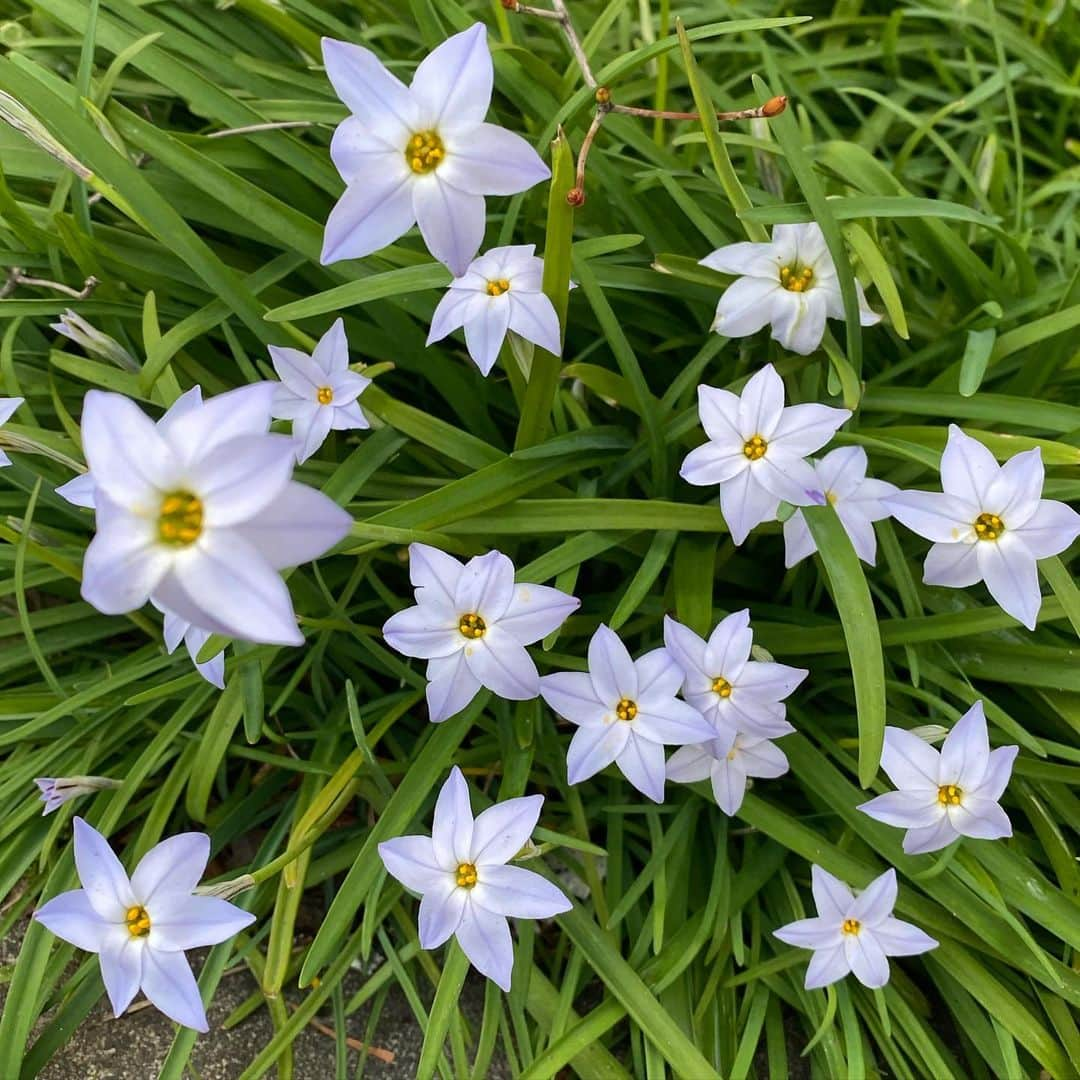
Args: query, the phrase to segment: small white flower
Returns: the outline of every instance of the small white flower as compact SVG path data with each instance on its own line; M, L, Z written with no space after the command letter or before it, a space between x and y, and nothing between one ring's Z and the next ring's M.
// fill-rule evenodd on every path
M74 818L74 860L83 888L55 896L34 913L34 918L64 940L84 950L99 954L102 977L115 1015L120 1017L140 989L154 1006L178 1023L202 1032L209 1030L199 990L183 950L221 943L253 923L255 916L222 899L192 894L205 869L210 853L210 839L205 833L181 833L158 844L141 859L130 879L104 837L79 817Z
M97 532L85 555L81 595L105 614L121 614L141 607L152 595L157 605L205 631L268 644L301 644L304 639L297 626L289 592L277 571L317 558L346 535L352 519L323 493L290 480L294 463L293 442L288 437L267 434L274 384L262 383L235 390L171 414L155 425L132 401L118 394L90 390L85 397L82 424L83 447L92 473Z
M333 89L353 114L335 130L330 149L332 161L348 187L326 221L322 263L366 256L392 243L417 223L428 250L456 276L462 276L480 248L485 228L485 195L509 195L524 191L550 176L550 171L525 138L485 121L493 88L493 67L484 25L479 23L443 42L420 63L408 88L366 48L324 37L323 58Z
M471 559L465 564L436 548L416 542L410 545L410 579L415 588L416 605L395 614L382 626L386 642L402 654L428 660L427 702L431 721L440 722L463 710L483 685L507 700L528 700L539 693L539 674L525 647L552 632L580 605L576 598L550 587L514 581L514 566L508 557L496 550Z
M55 778L35 778L34 783L38 786L44 807L42 812L43 816L53 812L65 803L73 799L102 790L120 788L121 782L110 778L94 776L74 776Z
M890 511L881 501L899 490L888 482L866 477L868 461L865 450L860 447L842 447L832 451L819 460L812 462L822 505L829 504L833 506L859 557L872 566L876 559L876 537L872 523L890 516ZM797 510L784 522L785 566L789 569L818 549L801 510Z
M817 479L813 468L803 459L823 447L850 417L851 411L817 404L801 404L784 408L784 383L770 363L749 378L741 395L705 385L698 386L699 416L709 441L687 454L679 473L689 483L699 486L720 484L720 505L735 545L741 544L756 525L775 519L781 499L797 506L816 503Z
M912 924L896 919L892 914L897 898L896 872L891 868L874 880L856 897L846 885L814 864L812 868L812 890L818 913L818 917L795 921L774 931L775 936L789 945L814 950L805 978L805 989L822 988L838 981L851 972L864 985L872 989L883 987L889 981L890 973L887 956L916 956L937 947L938 942Z
M311 355L293 348L269 346L274 368L282 382L275 387L272 414L277 419L291 420L298 462L304 462L320 448L331 430L363 429L370 426L357 401L372 380L349 370L348 345L343 320L339 317L319 341Z
M739 732L728 732L706 743L680 747L667 762L667 778L676 782L691 783L709 778L717 805L729 816L736 814L743 803L749 777L775 778L787 773L789 765L785 754L771 741Z
M926 584L963 588L984 580L993 599L1006 611L1029 629L1034 629L1042 602L1036 561L1065 551L1080 534L1080 516L1063 502L1042 499L1044 469L1039 448L1016 454L1000 468L990 450L952 424L941 462L942 492L904 491L885 499L885 506L901 523L934 543L925 560L923 580Z
M508 329L554 355L561 354L561 334L558 316L553 305L542 289L543 260L535 255L535 244L493 248L472 262L464 275L455 279L435 310L427 342L429 346L463 325L469 354L485 377L494 365Z
M786 709L783 702L809 674L808 670L773 662L750 660L753 636L748 608L726 616L713 630L707 642L687 627L668 616L664 619L664 641L667 649L683 673L683 696L713 727L717 733L727 737L739 732L761 739L777 738L796 730L785 719Z
M961 836L983 839L996 839L1013 835L1010 820L998 802L1008 784L1019 747L1011 745L990 750L987 726L981 700L976 702L957 722L938 751L913 732L886 726L881 766L898 790L877 797L858 807L869 816L888 824L907 829L903 844L906 854L920 854L939 850Z
M378 844L379 853L389 873L409 889L421 895L418 923L420 946L433 950L454 935L472 965L506 991L510 990L513 961L513 946L507 918L549 918L572 909L572 904L556 886L537 873L507 863L526 845L539 817L544 799L539 795L510 799L494 805L473 819L467 784L456 765L441 790L434 811L431 836L404 836Z
M593 635L588 648L588 672L559 672L540 678L540 695L555 712L578 726L567 753L568 780L572 785L588 779L614 761L630 784L657 803L664 801L665 762L664 747L668 744L681 745L704 742L717 733L697 709L675 698L684 677L681 669L664 647L653 650L634 661L616 633L602 623Z
M701 264L722 273L739 276L720 299L712 329L727 337L742 337L755 333L769 323L772 337L784 347L806 356L821 345L827 318L844 319L844 309L836 269L818 224L776 225L769 243L741 242L726 246L701 259ZM876 324L882 317L870 310L861 286L856 282L861 324L865 326Z
M18 407L23 403L25 399L21 397L0 397L0 425L5 424ZM0 448L0 468L11 464L10 459L4 451Z

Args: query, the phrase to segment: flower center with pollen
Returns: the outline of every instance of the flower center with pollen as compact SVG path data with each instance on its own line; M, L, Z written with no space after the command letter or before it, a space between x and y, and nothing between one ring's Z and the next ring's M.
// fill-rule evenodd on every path
M732 692L732 685L726 679L721 676L717 676L712 683L712 691L725 699L730 697Z
M158 520L158 534L161 541L166 544L179 547L188 546L196 541L202 533L204 513L202 501L192 493L182 490L169 493L164 496L160 506Z
M794 292L802 292L809 288L813 281L813 270L809 267L800 268L796 266L783 266L780 270L780 283L784 289Z
M408 142L405 151L406 159L412 172L419 175L427 174L435 170L445 158L445 147L437 132L429 130L413 134Z
M320 386L317 392L317 400L320 405L328 405L332 403L334 395L332 387L328 386Z
M477 871L474 864L465 862L460 864L457 868L456 873L456 882L459 887L470 888L474 887L477 883Z
M489 296L497 297L502 295L510 290L510 283L508 279L502 278L498 279L487 280L486 291Z
M617 704L615 710L616 715L619 720L628 722L633 720L639 711L636 702L626 698L622 698Z
M980 513L973 525L978 540L996 541L1005 530L1004 523L998 515L990 513Z
M765 456L767 450L768 444L765 439L758 435L754 435L744 443L743 452L746 458L753 461L758 460Z
M486 632L487 628L485 622L479 614L475 613L468 613L461 616L459 622L459 630L461 634L467 638L475 640L481 638Z
M951 784L939 786L937 797L939 804L943 806L959 806L962 800L963 792L958 786Z
M142 905L136 905L127 909L125 916L125 924L130 935L136 938L144 937L149 934L151 927L150 915Z
M841 929L845 935L858 935L861 929L861 922L856 919L848 918L843 921Z

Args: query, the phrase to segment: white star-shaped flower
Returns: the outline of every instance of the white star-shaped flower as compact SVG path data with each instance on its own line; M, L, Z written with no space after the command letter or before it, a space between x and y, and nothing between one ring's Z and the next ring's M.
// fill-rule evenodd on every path
M771 741L731 730L706 743L684 746L675 751L667 764L667 778L675 782L690 783L710 779L714 796L719 807L729 816L736 814L743 803L749 778L776 778L788 772L789 764L783 752Z
M837 271L818 224L775 225L770 243L741 242L725 246L700 261L705 267L739 277L721 296L712 329L727 337L743 337L754 333L771 324L771 336L785 348L806 356L820 346L828 318L845 319ZM865 326L876 324L882 318L869 308L861 286L856 282L861 324Z
M420 63L408 88L366 48L324 37L323 56L328 77L352 115L337 127L331 145L331 158L348 187L326 221L322 263L366 256L395 241L416 223L431 254L460 277L480 248L485 228L485 195L509 195L521 192L550 177L550 171L525 138L485 121L493 88L493 67L484 25L479 23L443 42Z
M675 698L684 677L681 669L665 648L654 649L634 661L616 633L602 623L593 635L588 648L588 672L559 672L540 678L540 695L555 712L578 726L567 753L568 780L573 785L589 778L613 762L634 787L658 804L664 802L665 746L704 742L717 733L697 709Z
M890 511L881 501L899 491L893 484L866 476L868 462L865 450L860 447L841 447L810 463L815 472L821 503L833 506L859 557L872 566L876 559L876 537L872 523L890 516ZM785 566L789 569L816 551L817 547L800 509L784 522Z
M540 795L509 799L495 805L473 818L467 784L456 765L441 790L434 811L431 838L419 835L401 837L380 843L377 849L389 873L409 889L422 895L418 922L420 946L433 950L454 935L472 965L506 991L510 991L513 960L513 946L507 918L549 918L572 909L572 904L557 887L535 872L508 863L526 844L535 828L544 800Z
M689 483L699 486L720 484L720 506L735 544L741 544L756 525L775 519L781 499L797 506L816 503L817 481L814 470L804 458L824 446L851 415L851 411L812 403L784 407L784 383L770 363L749 378L741 395L705 385L698 386L699 416L709 441L687 454L679 473Z
M858 808L883 823L907 829L902 848L910 855L937 851L961 836L983 839L996 839L1013 835L1010 820L998 802L1008 784L1018 749L1016 745L1002 746L991 751L982 701L978 701L959 719L937 751L919 736L900 728L886 726L881 766L898 790L876 797Z
M386 642L402 654L428 660L427 702L431 721L440 722L463 710L482 686L509 700L528 700L539 693L539 673L525 646L539 640L560 626L581 603L574 597L550 587L514 581L515 570L509 557L495 550L464 563L434 547L415 542L409 546L410 579L415 588L416 605L395 614L382 626Z
M543 260L535 255L535 244L493 248L472 262L464 275L455 279L435 310L427 342L429 346L463 325L469 354L485 377L494 365L508 329L554 355L561 354L561 334L558 316L553 305L542 289Z
M97 531L84 557L82 597L105 614L121 614L141 607L152 595L156 605L205 631L267 644L301 644L304 639L297 626L289 593L278 571L317 558L348 534L350 516L323 493L291 480L294 456L292 439L267 433L274 384L262 383L231 391L163 418L157 425L125 396L93 390L85 395L82 423L83 446L92 477Z
M339 317L319 341L311 355L293 348L269 346L274 368L282 382L275 387L272 416L291 421L298 462L304 462L320 448L331 430L363 429L370 426L357 401L372 380L349 370L349 353L343 320Z
M0 397L0 425L5 424L18 407L23 403L25 399L21 397ZM0 468L11 464L10 459L4 451L0 448Z
M79 817L74 818L74 856L82 888L57 895L34 913L34 918L64 940L84 950L99 954L101 973L115 1016L121 1016L140 989L152 1004L176 1022L202 1032L209 1030L200 993L183 950L221 943L251 924L256 917L223 899L192 894L206 868L211 842L205 833L178 834L156 845L141 859L130 879L104 837Z
M941 462L942 492L902 491L884 500L886 508L904 525L933 543L925 561L923 579L926 584L963 588L983 580L995 602L1030 630L1035 628L1042 601L1036 561L1065 551L1080 534L1080 515L1063 502L1042 499L1044 469L1039 448L1016 454L1000 467L989 449L952 424Z
M888 957L918 955L937 947L938 942L914 925L897 919L892 914L897 898L896 872L891 868L874 880L857 896L841 881L814 864L812 868L812 890L818 913L817 917L795 921L774 931L774 935L786 944L815 951L806 971L805 989L816 989L831 985L852 972L864 986L874 989L886 986L890 976Z
M721 735L729 736L737 732L761 739L777 738L796 730L785 719L786 709L783 702L809 674L808 670L769 661L750 660L753 637L748 608L726 616L713 630L707 642L687 627L668 616L664 620L665 646L683 673L683 696Z

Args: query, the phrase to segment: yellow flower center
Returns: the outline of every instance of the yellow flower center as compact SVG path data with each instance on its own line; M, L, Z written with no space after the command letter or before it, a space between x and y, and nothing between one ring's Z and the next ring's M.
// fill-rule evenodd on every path
M727 752L726 759L729 761L734 761L737 756L737 751L734 747Z
M202 533L204 513L202 501L190 492L181 490L169 493L164 496L160 506L158 520L158 534L161 541L166 544L179 547L185 547L195 542Z
M953 784L939 786L937 798L939 803L943 806L957 806L961 804L963 793L959 787Z
M504 278L488 280L486 287L487 295L494 297L500 296L510 290L510 282Z
M838 500L838 497L836 493L832 491L827 491L825 494L827 502L831 506L835 506Z
M712 691L725 699L731 696L732 690L732 686L726 679L721 676L717 676L712 683Z
M317 392L317 400L320 405L328 405L332 403L334 395L333 390L330 386L320 386Z
M149 934L151 927L150 915L142 905L136 905L127 909L125 916L125 924L130 935L136 938L144 937Z
M849 935L857 935L861 929L861 924L859 920L848 918L843 921L841 929L844 934Z
M638 706L635 702L627 698L622 698L617 704L615 709L616 715L619 720L628 722L633 720L636 716L638 712Z
M412 172L419 175L427 174L435 170L445 158L445 147L437 132L432 130L415 133L409 140L405 150L406 159Z
M800 268L796 265L780 267L780 280L782 287L789 291L796 292L803 292L811 286L813 279L813 270L809 267Z
M976 535L979 540L996 541L1005 530L1004 523L998 515L990 513L981 513L973 524Z
M764 457L767 450L768 444L765 439L759 435L755 435L744 443L743 452L746 457L751 460L758 460Z
M468 613L461 616L459 622L459 630L462 635L470 639L480 639L486 632L487 628L485 622L479 614L475 613Z
M474 887L477 882L477 870L474 864L465 862L460 864L456 871L456 882L459 887L470 888Z

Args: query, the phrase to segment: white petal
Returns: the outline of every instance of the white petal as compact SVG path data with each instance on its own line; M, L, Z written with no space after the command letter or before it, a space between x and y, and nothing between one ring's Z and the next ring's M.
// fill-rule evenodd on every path
M203 402L193 402L178 414L175 410L160 422L158 429L167 439L174 454L186 464L202 459L224 443L243 436L266 435L270 425L274 398L278 383L266 381L245 386L223 393Z
M788 760L782 750L769 740L743 736L739 740L738 762L748 776L766 779L776 778L787 773L789 766Z
M192 662L201 676L207 681L219 689L224 689L225 656L223 650L205 662L198 662L198 656L202 648L210 638L210 633L196 627L191 627L185 636L185 643Z
M797 457L803 457L818 450L832 438L839 427L843 425L852 415L850 410L811 403L791 406L784 409L771 437L770 444L782 446L785 451Z
M679 691L684 679L684 673L674 656L665 647L652 650L635 660L634 664L638 679L638 695L636 700L639 708L648 711L655 707L664 707Z
M807 990L823 988L836 982L845 977L851 970L842 944L832 948L824 949L814 952L807 969L804 986Z
M663 745L643 738L631 731L622 750L618 754L616 762L626 779L638 790L657 803L663 803L664 797L665 763Z
M684 676L694 674L708 678L709 674L705 671L705 661L706 645L702 638L685 626L669 616L664 616L664 636L665 646L683 672Z
M820 288L812 288L809 292L797 293L781 289L778 293L772 315L772 337L783 347L801 355L808 355L820 346L824 335L827 313L827 299Z
M121 512L106 518L99 509L98 531L88 547L84 558L81 594L86 601L105 614L121 614L142 607L169 569L171 558L155 541L152 531L144 521Z
M458 586L464 567L457 559L435 547L415 542L409 545L410 579L417 591L416 600L422 604L434 603L445 607L457 613L456 596Z
M706 486L724 483L749 470L750 463L740 447L731 447L710 441L692 450L683 461L680 467L680 476L689 483L698 486Z
M299 396L282 382L275 389L272 407L272 416L277 419L304 422L308 422L320 406L313 399L314 389L304 397Z
M295 348L270 345L268 348L275 372L282 381L282 387L275 387L275 415L282 388L310 402L315 401L318 390L325 382L325 374L311 356Z
M908 528L929 540L939 543L953 543L965 541L971 537L973 523L978 514L977 507L950 494L910 490L902 491L883 501L893 516Z
M866 926L874 927L891 914L896 903L898 888L896 874L894 868L890 868L875 879L862 891L848 910L848 916L857 920Z
M739 397L726 389L716 388L702 384L697 388L699 418L703 428L710 439L741 453L745 439L739 427Z
M474 304L477 310L484 302L484 298L470 291L448 289L434 311L430 329L426 342L428 346L441 340L455 330L464 326L467 319L474 314Z
M57 936L81 949L91 952L99 952L106 936L116 925L105 920L92 905L85 890L79 889L62 893L51 899L34 912L33 917Z
M539 795L509 799L490 807L477 816L474 823L469 861L477 865L487 866L506 863L516 855L525 845L535 828L544 802L544 797Z
M381 124L393 120L400 131L407 134L414 130L418 119L409 91L379 60L373 52L353 44L324 37L322 41L322 52L327 74L337 95L353 113L366 119L375 117Z
M454 765L440 791L434 810L432 832L433 851L436 859L445 869L452 870L462 863L469 861L473 845L473 821L467 784L459 768Z
M423 185L413 182L412 178L394 171L381 173L349 184L327 219L320 262L325 265L346 259L361 258L380 250L396 240L411 228L416 219L413 191Z
M453 35L441 43L418 65L410 87L410 94L420 108L422 122L436 128L439 124L467 126L480 123L488 111L493 87L493 67L484 24L477 22L466 30Z
M190 894L202 878L210 856L210 838L206 833L187 832L172 836L159 843L144 855L131 876L131 890L139 903L147 905L159 894L175 892Z
M1025 546L1037 560L1059 554L1067 549L1080 535L1080 514L1064 503L1053 500L1040 500L1035 512L1017 531Z
M746 666L751 649L753 636L750 627L750 612L748 608L733 612L720 621L711 633L706 646L704 660L704 673L714 678L720 674L729 682L734 684L741 676ZM799 669L789 669L793 672Z
M93 509L95 505L95 494L96 484L92 473L86 472L59 486L55 489L55 493L73 505Z
M207 632L228 636L232 636L231 629L202 609L181 586L174 573L170 571L158 584L151 599L155 606L162 610L170 610L191 625L197 625Z
M712 328L719 334L732 338L742 337L754 334L771 321L774 309L775 294L782 290L778 278L740 277L724 292L719 302Z
M681 745L706 741L717 733L697 709L682 701L671 698L665 702L653 700L647 708L639 702L637 715L632 724L632 729L636 736L656 743L670 745Z
M308 460L322 447L333 425L333 420L336 410L331 406L317 406L308 416L295 420L293 426L293 438L296 461L302 463Z
M715 757L709 750L706 743L683 746L677 749L668 760L666 766L666 775L668 779L681 783L692 783L702 781L710 776Z
M986 772L980 784L972 791L973 795L997 801L1004 792L1011 777L1013 767L1019 748L1015 746L1003 746L990 751Z
M136 901L127 876L119 860L104 837L80 817L75 817L73 822L74 838L74 858L79 878L91 906L105 920L112 923L121 922L125 913Z
M445 163L438 170L441 180L459 190L476 195L510 195L525 191L549 177L550 171L529 142L519 135L493 124L481 123L475 127L464 128L447 138Z
M965 796L961 805L949 808L949 819L953 828L961 835L979 839L991 840L1012 836L1011 822L1005 812L996 801L976 796Z
M630 736L628 725L619 722L606 725L579 727L571 740L567 755L568 780L570 784L576 784L590 778L616 760L626 746Z
M1031 630L1035 629L1042 599L1036 561L1019 535L1006 533L1000 540L978 542L976 550L980 571L991 595L1001 608Z
M956 723L945 739L941 748L938 778L939 784L955 784L965 791L972 790L984 780L989 761L989 742L987 725L981 701L976 701Z
M622 699L636 700L639 690L637 673L629 653L617 634L605 624L601 623L590 640L588 648L588 659L589 673L594 685L598 698L610 707Z
M240 436L223 443L195 464L190 473L194 488L204 502L204 528L213 529L241 524L269 506L283 492L291 477L293 468L294 443L285 435Z
M227 940L255 922L254 915L225 900L212 896L171 894L154 901L151 913L152 923L149 942L152 951L180 951L192 948L214 945Z
M202 391L200 385L195 385L180 395L166 411L157 424L158 429L167 439L174 423L185 415L198 409L203 405Z
M411 184L412 210L429 252L457 276L462 276L480 247L485 230L485 204L483 196L464 192L440 181L435 172Z
M820 497L816 475L809 463L791 455L782 446L774 450L771 446L765 456L752 463L748 471L755 481L779 500L783 500L797 506L813 505L819 501Z
M841 924L842 918L830 917L807 918L790 923L773 931L775 937L787 944L797 947L819 950L839 946L842 942Z
M468 890L458 887L453 876L449 873L437 885L423 894L418 913L418 928L421 947L425 949L437 948L458 930L468 901Z
M868 463L866 451L862 447L852 446L836 448L825 455L816 464L816 470L824 490L832 492L840 499L845 500L854 494L866 478Z
M459 632L457 619L452 616L440 620L429 606L418 605L393 614L382 627L383 636L391 647L407 656L427 659L450 656L463 648L467 640Z
M344 404L335 405L332 411L332 421L331 426L333 430L343 430L366 429L370 428L370 422L357 402L354 400ZM370 380L364 380L365 384L370 384ZM356 378L363 378L357 375Z
M580 600L555 588L525 583L515 585L509 604L498 622L500 631L508 633L523 645L530 644L543 638L563 624L569 615L579 608Z
M851 890L841 881L817 865L811 865L811 878L812 892L819 915L826 920L841 923L854 900Z
M482 374L487 376L498 358L499 352L505 339L510 319L510 302L506 296L488 298L482 309L471 315L464 325L466 343L470 356Z
M457 940L470 962L479 972L492 980L505 991L510 991L513 962L513 945L507 920L504 916L488 911L477 903L468 903L456 932Z
M500 552L493 550L486 554L470 559L461 572L455 589L454 602L457 611L463 613L480 613L489 627L498 622L506 611L514 594L514 568L510 559Z
M523 645L497 626L491 626L482 639L468 642L463 651L467 666L480 683L501 697L511 700L529 700L539 695L539 676L536 665Z
M920 737L904 729L888 726L885 729L881 763L882 768L897 788L919 792L932 792L936 795L938 784L940 754Z
M783 523L783 534L785 545L785 568L789 569L817 551L816 543L811 534L801 511L797 511Z
M465 661L464 650L460 650L448 657L432 659L428 664L427 675L429 682L425 692L430 720L437 723L456 715L471 702L482 686L472 673Z
M473 904L481 908L501 915L522 918L547 918L571 910L572 905L560 889L540 875L521 867L510 865L488 865L480 869L476 886L471 891Z
M741 698L746 692L760 700L781 700L790 696L809 674L808 670L774 662L749 661L736 677L736 692Z
M403 179L406 174L405 151L411 133L394 118L385 115L376 117L369 113L367 115L347 117L335 130L330 143L330 157L339 174L347 184L368 182L371 177L382 175L396 175Z
M873 934L887 955L894 956L918 955L938 946L938 942L920 929L909 923L897 919L890 916L874 927Z
M903 851L908 854L924 854L939 850L947 846L955 840L959 835L951 823L949 815L945 813L937 824L929 827L911 829L906 833L903 843Z
M836 507L836 511L858 557L871 566L876 562L876 537L872 522L866 514L860 510L857 501L840 502Z
M532 343L554 355L559 356L562 350L561 330L557 313L549 298L543 293L523 293L512 288L510 294L510 329Z
M846 934L845 943L847 960L851 967L852 972L861 983L869 988L878 988L887 984L890 972L887 958L881 946L872 933Z
M402 836L378 844L378 852L388 872L409 889L422 894L438 887L439 883L445 881L450 871L436 860L432 838L424 836Z
M197 983L183 952L160 952L148 947L144 953L142 977L142 989L147 999L169 1018L182 1025L201 1032L209 1031L205 1011Z
M932 827L937 825L946 812L938 801L936 793L930 790L912 791L891 791L856 807L874 819L893 826L907 829Z
M603 726L611 713L613 704L598 699L592 679L587 673L571 672L559 672L541 677L539 685L540 697L560 716L580 726Z
M1002 465L986 487L984 499L981 505L985 511L998 514L1013 529L1019 528L1031 518L1039 504L1045 478L1040 448L1036 447L1031 450L1016 454Z
M26 400L22 397L0 397L0 424L6 423L17 409Z
M756 434L767 440L771 438L782 416L784 403L784 383L771 364L767 364L748 380L740 396L738 412L738 430L745 440Z
M775 519L780 500L760 483L752 469L747 468L744 472L723 484L720 490L721 511L735 545L741 545L755 526Z
M699 261L699 264L721 273L738 276L743 275L772 278L778 280L779 262L772 243L761 243L738 242L718 249Z
M731 727L756 738L769 739L779 738L794 731L794 727L785 719L786 709L782 703L768 701L751 694L741 693L737 688L728 699L714 698L717 702L717 715L714 721L718 726Z
M942 486L945 492L966 502L981 506L988 486L998 476L999 468L993 455L982 443L967 435L957 425L950 425L948 440L940 463Z
M976 541L962 542L935 543L931 547L924 562L923 580L925 584L961 588L966 588L983 579L976 550Z
M715 800L722 811L729 816L735 815L741 807L744 799L747 783L747 774L736 760L725 759L715 761L711 770L711 784Z
M100 952L100 965L102 977L115 1016L120 1016L128 1007L138 991L144 974L143 967L144 956L148 951L143 940L132 937L125 928L115 927L102 941Z
M302 565L323 555L347 536L352 524L351 516L323 493L306 485L291 481L271 504L233 530L254 546L273 568L278 570Z

